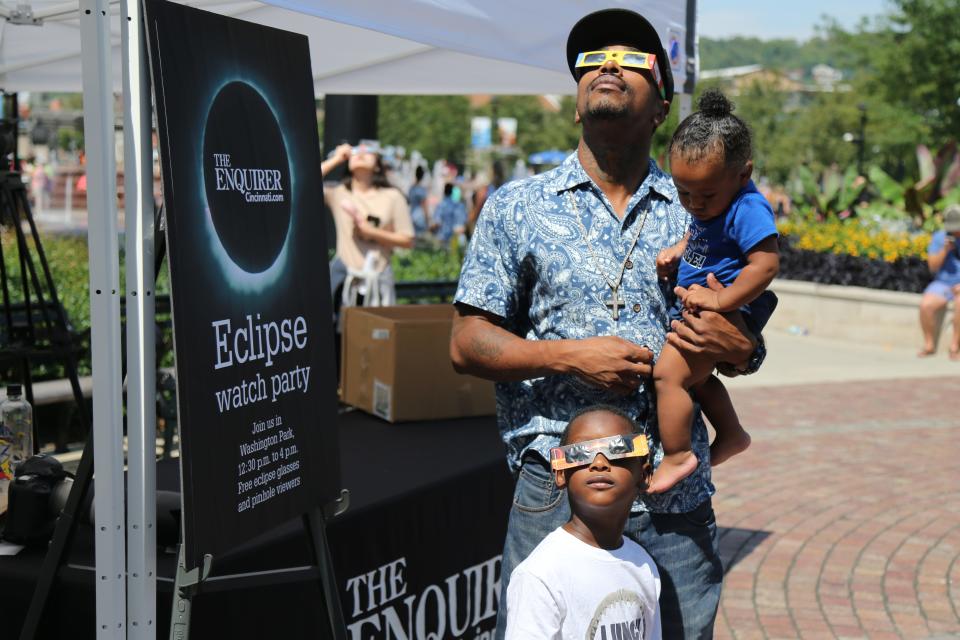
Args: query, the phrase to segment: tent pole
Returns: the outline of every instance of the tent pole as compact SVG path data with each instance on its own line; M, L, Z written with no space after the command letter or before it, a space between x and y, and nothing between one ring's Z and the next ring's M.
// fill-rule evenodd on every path
M108 0L80 0L81 53L88 195L88 238L90 273L91 347L93 383L93 423L95 491L96 615L97 639L126 638L126 562L125 558L122 393L120 337L120 314L115 161L114 154L114 98L112 88L110 24L110 5Z
M126 246L126 287L128 481L127 516L127 600L128 638L132 640L153 640L156 636L156 356L154 286L154 215L150 85L142 11L140 0L123 0L121 7L121 30L124 124L124 179Z
M686 79L679 98L679 119L683 119L692 112L692 98L696 83L699 67L697 44L698 40L697 27L697 0L686 0L685 42L684 43L686 64L685 69Z

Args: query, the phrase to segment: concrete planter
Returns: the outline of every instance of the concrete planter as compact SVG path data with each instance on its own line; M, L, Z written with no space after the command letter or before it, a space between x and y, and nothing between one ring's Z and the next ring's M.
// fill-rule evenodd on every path
M832 285L777 279L770 288L779 296L779 305L767 327L780 330L804 330L810 334L828 338L842 339L894 347L907 347L920 346L922 339L919 324L919 305L921 294L872 289L863 287ZM954 305L950 305L944 317L941 338L941 349L950 334Z

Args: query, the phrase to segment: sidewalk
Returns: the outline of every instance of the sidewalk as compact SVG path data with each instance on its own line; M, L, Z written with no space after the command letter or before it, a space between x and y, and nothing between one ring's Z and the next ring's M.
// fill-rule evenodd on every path
M726 580L715 632L718 638L818 638L923 639L960 638L960 400L960 362L949 361L943 349L934 358L916 359L914 345L891 350L769 331L767 363L758 375L728 382L741 419L753 436L752 449L714 470L715 501Z
M809 336L799 336L768 329L764 333L768 348L768 356L759 374L724 381L729 389L741 389L801 384L913 378L960 377L960 361L951 361L947 356L949 334L942 335L938 352L929 358L919 358L915 355L921 344L919 330L914 344L906 344L899 348L888 348L866 343L859 343ZM960 410L960 398L956 407Z

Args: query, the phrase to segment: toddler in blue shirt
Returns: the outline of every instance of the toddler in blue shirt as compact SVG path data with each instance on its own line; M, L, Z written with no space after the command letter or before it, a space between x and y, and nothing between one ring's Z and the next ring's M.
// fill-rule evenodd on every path
M732 113L734 105L718 90L709 90L700 99L697 112L684 119L672 138L669 150L671 171L681 203L693 217L683 241L661 252L656 262L659 276L668 277L678 268L677 293L685 313L696 314L703 310L724 313L739 311L752 338L758 336L776 305L776 296L766 290L779 270L777 234L772 208L751 182L753 165L751 135L745 123ZM653 368L659 429L664 455L651 480L648 492L657 493L666 491L695 470L698 460L691 450L692 390L717 434L711 446L711 464L716 465L747 448L751 439L740 423L725 387L712 373L718 363L706 354L682 353L667 342ZM723 287L709 287L711 273Z

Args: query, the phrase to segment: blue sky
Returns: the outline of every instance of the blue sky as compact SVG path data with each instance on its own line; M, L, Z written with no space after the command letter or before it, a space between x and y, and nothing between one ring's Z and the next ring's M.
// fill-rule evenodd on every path
M885 0L698 0L700 35L717 38L738 35L754 36L765 39L776 38L791 38L804 40L814 35L814 26L821 22L821 15L830 15L847 28L855 26L862 16L883 14L889 7Z

